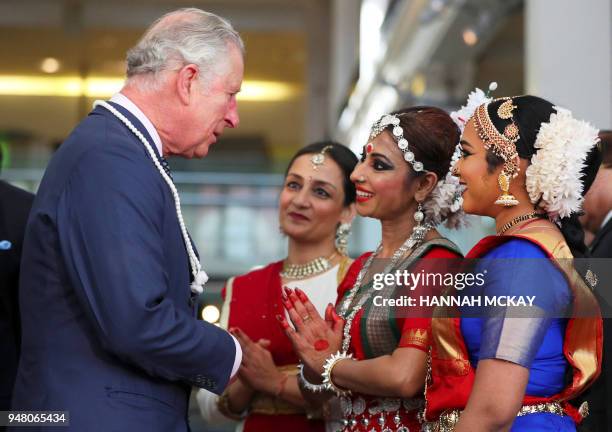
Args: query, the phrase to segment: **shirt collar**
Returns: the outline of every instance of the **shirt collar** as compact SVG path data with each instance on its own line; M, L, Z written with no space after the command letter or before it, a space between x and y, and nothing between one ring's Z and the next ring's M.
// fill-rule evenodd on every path
M163 156L161 139L157 131L152 123L146 116L128 97L121 93L117 93L111 97L110 101L115 103L123 107L136 117L143 125L153 140L160 156Z

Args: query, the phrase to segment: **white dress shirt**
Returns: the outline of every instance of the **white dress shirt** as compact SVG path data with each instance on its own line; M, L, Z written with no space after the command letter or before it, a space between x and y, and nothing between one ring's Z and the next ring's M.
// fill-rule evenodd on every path
M127 110L141 122L153 140L153 143L156 147L160 156L163 156L162 149L162 141L155 127L142 111L128 97L121 93L117 93L111 97L110 101L121 106ZM236 338L230 335L233 339L236 347L236 355L231 374L230 379L236 374L241 363L242 357L242 350Z

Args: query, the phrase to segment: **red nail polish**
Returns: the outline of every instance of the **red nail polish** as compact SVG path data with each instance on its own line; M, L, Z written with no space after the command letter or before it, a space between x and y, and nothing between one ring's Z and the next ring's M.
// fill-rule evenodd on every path
M308 298L305 293L298 288L296 288L296 291L297 295L302 302L306 302L308 299Z
M283 302L288 301L288 299L287 295L283 292L281 295L281 297L283 301Z
M285 301L284 299L283 303L285 308L288 310L293 308L293 304L289 301L287 300Z

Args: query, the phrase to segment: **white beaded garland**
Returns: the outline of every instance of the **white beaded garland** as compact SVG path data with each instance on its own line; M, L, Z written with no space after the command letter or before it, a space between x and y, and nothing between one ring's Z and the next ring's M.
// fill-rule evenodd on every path
M194 250L185 225L181 210L179 194L172 180L166 173L158 159L153 149L144 135L121 113L105 101L97 100L93 103L93 107L102 106L108 110L124 124L143 144L147 150L154 164L162 177L168 185L173 196L178 220L183 239L188 255L193 278L194 279L190 286L192 292L199 294L203 292L203 287L209 278L205 271L202 269L201 264Z

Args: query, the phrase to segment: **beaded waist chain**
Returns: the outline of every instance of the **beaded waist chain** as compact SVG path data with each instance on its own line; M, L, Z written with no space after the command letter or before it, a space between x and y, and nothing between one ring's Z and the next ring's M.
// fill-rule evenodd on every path
M452 432L459 421L461 411L457 409L446 411L440 415L439 419L434 422L427 422L423 424L423 431L428 432ZM565 413L563 408L559 402L549 402L532 405L524 405L518 412L517 417L523 416L536 413L549 413L563 416Z

